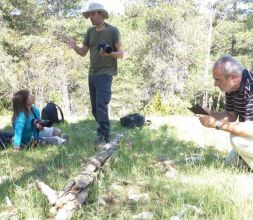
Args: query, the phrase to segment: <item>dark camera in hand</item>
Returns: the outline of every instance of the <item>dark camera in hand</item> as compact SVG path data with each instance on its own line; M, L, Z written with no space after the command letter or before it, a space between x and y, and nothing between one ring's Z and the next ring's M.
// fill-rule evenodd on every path
M44 127L51 127L52 126L52 122L49 120L40 120L38 119L34 122L37 124L39 124Z
M112 47L105 42L102 42L97 45L97 50L100 51L101 49L106 53L110 54L112 51Z
M200 105L196 104L190 108L187 108L195 114L209 115L209 114L204 108L203 109Z

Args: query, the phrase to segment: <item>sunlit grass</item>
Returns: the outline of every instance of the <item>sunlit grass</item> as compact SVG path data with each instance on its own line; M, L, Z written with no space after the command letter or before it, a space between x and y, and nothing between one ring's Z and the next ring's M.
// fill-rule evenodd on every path
M224 153L218 151L214 148L197 148L195 143L178 140L176 129L165 124L156 131L147 127L140 129L123 129L116 120L112 124L113 134L120 133L124 134L124 139L121 143L118 152L113 157L106 169L100 172L92 187L86 204L74 214L73 219L131 219L132 215L147 211L154 213L154 219L169 219L173 216L178 216L183 212L185 205L190 205L200 209L200 214L190 208L183 215L183 219L249 219L253 217L251 209L253 204L248 195L250 188L244 189L248 184L253 186L252 179L247 171L241 171L235 168L227 168L223 166L222 160ZM95 121L87 119L83 121L77 121L61 125L62 130L70 135L70 144L65 146L51 146L24 151L19 154L14 154L10 146L6 151L1 150L0 176L9 176L10 180L3 182L0 186L0 212L7 209L5 198L9 197L18 211L18 219L26 219L30 218L39 219L49 218L51 215L49 211L50 207L45 197L35 188L35 180L40 180L57 190L62 189L67 181L75 177L80 172L80 156L86 158L96 154L92 143L95 137ZM175 174L170 177L166 176L167 170L158 165L158 160L169 160L175 162ZM129 192L148 194L148 201L132 203L129 199ZM194 165L184 163L186 158L197 154L203 159ZM110 202L101 205L99 198L110 198Z

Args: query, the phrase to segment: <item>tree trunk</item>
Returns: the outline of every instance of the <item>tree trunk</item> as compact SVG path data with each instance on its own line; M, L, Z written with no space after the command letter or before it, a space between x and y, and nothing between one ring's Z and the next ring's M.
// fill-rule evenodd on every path
M213 25L212 27L213 19L213 5L212 2L209 10L210 10L208 25L209 26L208 31L207 41L206 56L205 68L204 75L204 86L205 88L203 100L203 107L208 107L208 95L207 86L208 76L210 61L210 55L212 43L212 35Z
M67 78L66 75L62 81L62 85L60 86L61 90L62 98L64 105L64 111L65 115L69 116L71 115L71 111L70 108L71 110L70 103L69 94L68 89Z

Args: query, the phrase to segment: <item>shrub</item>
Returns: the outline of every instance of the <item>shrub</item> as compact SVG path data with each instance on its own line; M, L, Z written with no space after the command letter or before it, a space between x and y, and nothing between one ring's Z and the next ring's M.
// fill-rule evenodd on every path
M163 101L160 91L158 91L150 101L148 105L146 106L144 110L145 114L148 114L153 113L164 116L167 115L177 115L184 114L188 112L187 107L190 105L188 101L182 100L180 97L173 94L169 94L167 103Z

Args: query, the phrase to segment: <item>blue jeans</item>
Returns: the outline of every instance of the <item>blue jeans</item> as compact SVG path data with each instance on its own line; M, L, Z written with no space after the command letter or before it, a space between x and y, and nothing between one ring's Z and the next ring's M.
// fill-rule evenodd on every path
M113 77L109 75L105 74L101 75L89 75L88 81L89 83L90 100L91 100L92 113L98 123L97 134L99 136L106 139L110 138L110 125L108 111L108 105L110 101L111 97L111 91L112 81Z

